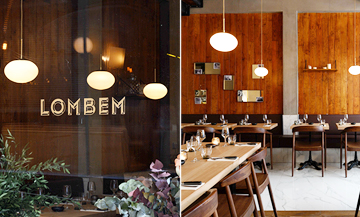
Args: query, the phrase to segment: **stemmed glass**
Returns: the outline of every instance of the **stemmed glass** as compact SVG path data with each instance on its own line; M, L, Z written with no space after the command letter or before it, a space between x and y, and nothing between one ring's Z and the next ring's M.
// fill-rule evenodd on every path
M63 197L66 198L70 198L72 193L71 186L69 185L64 185L63 188Z
M268 122L267 121L267 115L265 114L264 113L263 118L264 123Z
M193 160L191 161L193 162L197 162L198 160L196 154L197 150L199 150L201 146L200 139L200 137L198 136L192 136L190 140L191 146L194 151L195 156Z
M204 129L201 129L197 130L197 136L201 137L200 138L201 143L205 140L206 136L205 131Z
M229 128L228 127L224 127L223 129L222 127L222 131L221 135L223 136L225 144L223 145L224 147L227 146L227 139L229 136Z
M348 118L348 114L345 114L344 117L344 123L347 123Z
M320 113L318 116L317 114L317 118L318 122L320 122L322 117Z
M224 119L224 115L220 115L220 119L221 123L224 123L225 117Z
M119 184L118 185L118 180L111 180L110 183L110 189L113 193L114 196L117 190L118 190Z
M307 113L306 115L305 113L303 119L305 124L306 122L307 124L308 117Z
M206 123L207 118L207 114L204 114L203 117L203 122Z
M249 116L247 113L244 118L246 124L247 122L248 124Z
M92 194L96 189L96 187L95 182L91 181L89 182L88 183L88 190L90 194L89 195L90 199L91 198Z

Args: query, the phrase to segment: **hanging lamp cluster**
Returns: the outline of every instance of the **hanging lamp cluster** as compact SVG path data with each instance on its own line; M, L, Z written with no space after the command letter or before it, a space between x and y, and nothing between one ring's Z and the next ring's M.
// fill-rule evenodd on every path
M349 73L353 75L357 75L360 74L360 66L358 65L356 65L356 0L354 0L354 65L349 68Z
M37 77L39 71L37 66L36 65L36 64L31 61L23 59L23 0L21 0L21 10L20 37L20 59L18 60L14 60L10 62L5 66L4 71L5 76L10 80L16 83L25 83L29 82L33 80Z
M227 33L225 31L225 0L223 0L223 32L219 32L213 35L210 39L210 43L212 47L216 50L223 52L228 52L233 50L237 47L238 43L238 41L235 36L231 35L233 34Z
M268 70L264 67L263 62L263 32L262 27L263 29L262 20L263 20L262 17L262 10L263 12L262 5L262 0L261 1L261 26L260 24L261 32L260 38L261 42L261 65L255 69L254 73L258 76L260 77L264 77L268 74Z

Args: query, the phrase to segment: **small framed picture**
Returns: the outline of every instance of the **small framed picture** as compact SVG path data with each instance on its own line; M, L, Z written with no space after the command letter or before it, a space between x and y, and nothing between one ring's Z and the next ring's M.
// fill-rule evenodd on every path
M203 74L203 69L194 69L194 74Z
M200 97L195 97L195 104L202 104L202 98Z
M218 62L214 62L213 65L213 69L220 69L220 63Z
M232 81L233 79L233 75L224 75L224 80L227 81Z

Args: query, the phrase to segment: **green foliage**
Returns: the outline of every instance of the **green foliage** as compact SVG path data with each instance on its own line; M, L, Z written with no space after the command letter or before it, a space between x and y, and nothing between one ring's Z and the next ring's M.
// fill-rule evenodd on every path
M62 171L69 174L68 165L65 165L64 161L60 161L56 158L50 159L44 162L30 166L29 164L33 158L30 157L31 153L28 152L28 145L25 146L20 153L16 152L17 143L9 130L7 135L0 137L0 216L8 217L17 216L39 216L42 208L50 206L56 203L64 202L63 199L47 194L40 195L36 194L37 188L48 189L47 182L44 177L43 171Z

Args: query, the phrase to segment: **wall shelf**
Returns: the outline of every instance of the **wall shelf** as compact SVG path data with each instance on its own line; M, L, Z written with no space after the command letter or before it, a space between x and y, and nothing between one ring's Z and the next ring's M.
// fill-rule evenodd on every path
M324 71L327 72L325 71L330 72L335 72L339 70L335 69L303 69L304 72L311 72L309 71L318 72Z

